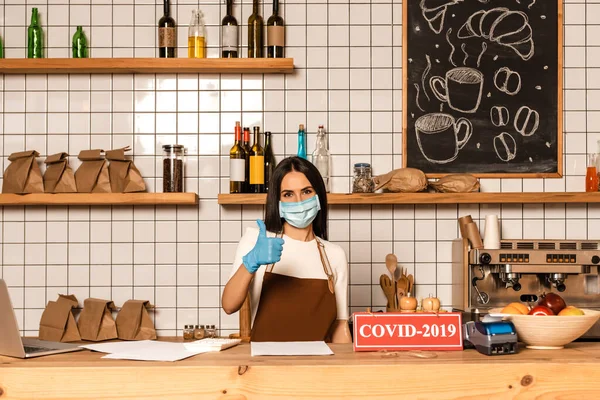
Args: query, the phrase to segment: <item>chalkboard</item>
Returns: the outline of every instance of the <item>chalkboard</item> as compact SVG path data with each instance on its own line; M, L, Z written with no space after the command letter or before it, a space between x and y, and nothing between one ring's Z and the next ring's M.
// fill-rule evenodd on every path
M433 177L454 173L468 173L482 177L561 177L562 172L562 0L404 0L404 111L403 166L417 168Z

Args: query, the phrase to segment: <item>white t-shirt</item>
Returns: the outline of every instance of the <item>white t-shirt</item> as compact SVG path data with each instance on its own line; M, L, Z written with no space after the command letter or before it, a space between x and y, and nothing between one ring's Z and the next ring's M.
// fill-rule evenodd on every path
M283 234L284 243L281 260L274 265L272 272L279 274L300 278L327 279L321 260L315 239L307 242L296 240ZM348 289L348 267L346 254L340 246L321 239L325 252L329 260L334 277L337 312L337 319L348 319L347 295ZM248 227L238 245L230 278L235 274L239 267L245 268L242 264L242 258L255 246L259 232L258 228ZM256 272L249 289L251 298L252 318L252 324L258 308L264 274L267 266L261 266ZM267 231L267 237L276 237L273 233Z

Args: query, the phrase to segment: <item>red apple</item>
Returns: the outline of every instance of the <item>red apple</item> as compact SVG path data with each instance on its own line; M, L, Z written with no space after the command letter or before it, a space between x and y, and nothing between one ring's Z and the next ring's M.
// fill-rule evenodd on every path
M552 293L543 294L538 302L538 305L547 307L551 309L556 316L560 311L566 307L566 303L562 297L556 294L551 292Z
M551 309L545 306L544 306L539 305L535 307L527 314L530 315L537 315L548 316L555 315Z

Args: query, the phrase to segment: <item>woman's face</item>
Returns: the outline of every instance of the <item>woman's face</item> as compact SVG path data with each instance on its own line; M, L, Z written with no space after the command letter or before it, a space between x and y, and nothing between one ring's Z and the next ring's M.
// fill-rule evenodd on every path
M295 171L291 171L284 176L281 183L280 201L285 202L299 202L313 197L316 193L310 182L303 173Z

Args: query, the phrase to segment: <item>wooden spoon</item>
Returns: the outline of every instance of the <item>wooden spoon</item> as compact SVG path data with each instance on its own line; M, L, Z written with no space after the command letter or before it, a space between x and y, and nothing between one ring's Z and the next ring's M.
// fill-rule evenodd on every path
M397 258L394 254L387 254L385 262L386 262L386 266L388 270L391 274L391 278L394 282L396 280L395 275L398 263Z

